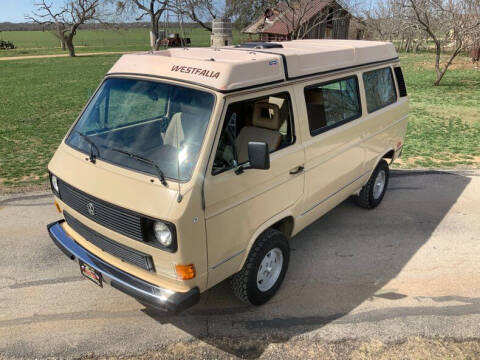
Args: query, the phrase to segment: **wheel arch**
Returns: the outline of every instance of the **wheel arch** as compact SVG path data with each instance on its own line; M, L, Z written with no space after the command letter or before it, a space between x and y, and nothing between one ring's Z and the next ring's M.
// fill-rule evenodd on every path
M244 253L243 254L243 258L238 269L239 272L244 265L247 258L253 245L260 235L266 230L270 228L273 228L282 232L289 240L293 232L295 223L295 221L291 209L288 209L284 211L271 218L260 226L257 229L250 238Z
M389 165L390 164L392 164L394 159L395 154L395 150L392 148L386 152L382 157L382 159L390 159ZM377 162L377 165L380 160L380 158Z
M389 166L393 161L393 157L395 153L394 149L390 147L391 148L386 149L380 153L382 155L379 155L373 164L374 164L369 173L368 172L368 177L367 179L371 176L373 172L378 165L381 160L384 159L391 159L389 163Z

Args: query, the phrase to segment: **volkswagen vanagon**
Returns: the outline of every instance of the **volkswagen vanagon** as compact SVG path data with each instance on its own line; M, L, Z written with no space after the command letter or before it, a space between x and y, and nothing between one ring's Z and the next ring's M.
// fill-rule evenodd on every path
M362 208L375 208L381 201L388 186L389 166L401 153L407 125L408 101L404 80L395 49L390 43L341 40L301 40L275 43L249 43L235 47L170 49L122 56L108 73L62 142L49 164L51 186L62 220L48 225L49 234L57 246L69 257L79 263L80 273L100 287L106 283L153 308L176 312L194 305L203 292L229 277L235 294L249 304L260 305L272 298L282 284L289 262L289 241L300 231L353 194Z

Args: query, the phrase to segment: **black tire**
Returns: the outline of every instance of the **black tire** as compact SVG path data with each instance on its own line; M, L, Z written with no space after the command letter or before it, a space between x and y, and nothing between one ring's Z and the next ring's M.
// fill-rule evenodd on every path
M382 200L386 191L388 186L389 176L389 167L387 162L383 158L378 164L367 183L361 190L359 194L356 198L357 204L362 207L368 209L372 209L378 206ZM378 175L383 170L385 174L385 182L383 190L379 196L375 197L374 194L375 185L375 181Z
M231 281L231 285L234 293L239 299L248 304L257 306L265 303L272 298L280 287L288 267L290 251L288 240L283 233L275 229L270 228L260 235L252 247L247 259L241 271L232 276ZM266 291L261 291L257 285L257 274L262 261L269 251L276 248L282 250L283 260L282 268L278 278L272 287Z

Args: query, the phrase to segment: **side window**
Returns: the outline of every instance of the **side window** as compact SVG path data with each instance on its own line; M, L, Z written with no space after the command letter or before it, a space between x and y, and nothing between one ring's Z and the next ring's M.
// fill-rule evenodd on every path
M379 109L394 103L397 99L397 97L393 79L393 75L390 67L388 67L363 73L363 78L365 89L367 105L367 109L369 113L373 112Z
M259 142L266 142L271 153L290 145L295 141L292 118L290 97L288 93L281 93L279 94L232 103L228 106L214 160L212 172L213 175L235 168L239 165L248 162L248 142L254 141Z
M361 106L358 88L358 81L356 75L348 78L334 81L317 85L309 86L304 90L309 126L311 135L316 135L327 130L338 126L355 119L361 117Z

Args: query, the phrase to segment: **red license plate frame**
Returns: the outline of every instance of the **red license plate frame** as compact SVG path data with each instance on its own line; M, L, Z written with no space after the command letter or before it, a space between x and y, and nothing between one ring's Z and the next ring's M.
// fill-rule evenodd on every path
M101 287L103 287L103 281L102 274L98 271L92 267L80 260L79 259L80 270L81 274L88 279L97 285Z

